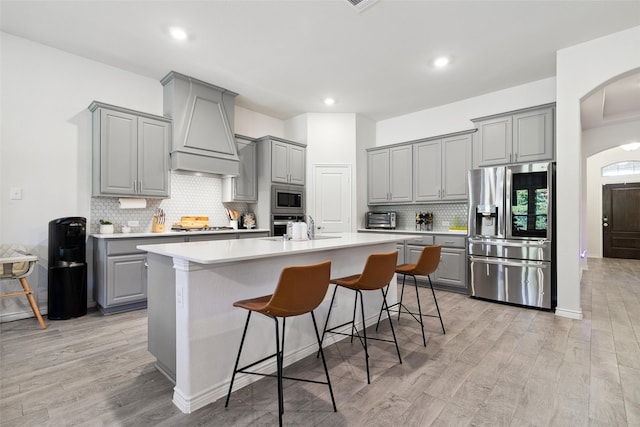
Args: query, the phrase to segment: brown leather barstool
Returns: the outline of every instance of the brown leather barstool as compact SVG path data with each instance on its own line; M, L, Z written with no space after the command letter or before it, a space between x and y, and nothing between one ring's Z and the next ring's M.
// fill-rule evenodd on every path
M332 401L334 412L337 410L327 367L313 310L317 308L324 298L329 285L331 262L327 261L314 265L286 267L282 272L275 290L273 294L235 302L232 306L246 309L248 313L226 400L225 407L228 406L236 374L241 373L274 377L274 375L248 371L248 369L271 358L276 357L277 369L277 383L279 410L279 422L282 426L282 416L284 411L282 379L287 379L328 385ZM300 315L310 313L326 376L326 382L282 376L286 318ZM240 368L238 366L252 311L257 312L273 319L275 323L276 353ZM280 331L278 318L282 318L282 338L280 338Z
M388 309L384 289L390 282L394 275L397 259L398 251L386 254L373 254L368 257L364 268L361 274L354 275L335 279L331 279L330 283L335 284L334 290L329 310L322 334L321 344L327 332L342 335L351 336L351 341L353 341L354 331L364 348L367 373L367 382L370 383L370 378L366 329L362 291L380 290L383 296L383 308L387 308L387 314L389 317L393 337L393 341L379 338L368 338L380 341L394 342L400 363L402 363L398 345ZM353 316L352 321L327 329L333 304L338 286L356 291L356 297L354 303ZM355 321L358 299L360 300L361 316L363 328L363 337L361 337L355 326ZM334 331L343 327L351 323L351 334Z
M392 308L398 305L398 320L400 320L400 314L402 310L411 315L421 325L423 341L424 346L426 347L426 338L425 338L423 317L438 317L444 334L446 334L443 322L435 293L430 276L437 268L440 261L441 245L425 246L416 264L403 264L396 267L395 272L403 275L402 287L400 301L387 308ZM438 315L423 314L421 308L416 276L427 276L430 285ZM418 313L412 312L403 304L404 289L406 276L413 277L418 309ZM382 306L378 318L379 325L383 310Z

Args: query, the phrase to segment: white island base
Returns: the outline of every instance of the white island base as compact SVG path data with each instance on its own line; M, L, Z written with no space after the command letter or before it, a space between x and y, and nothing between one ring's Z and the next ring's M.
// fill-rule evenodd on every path
M332 262L331 277L340 277L361 272L367 258L371 253L388 253L396 250L396 241L405 240L406 236L341 233L340 237L306 241L277 241L272 238L148 245L138 247L148 252L148 349L157 359L156 367L175 383L173 402L183 413L189 413L226 396L247 313L232 306L234 301L271 294L274 290L282 269L289 266L314 264L328 260ZM287 320L284 366L315 353L317 346L310 316L300 316ZM252 316L240 364L252 362L275 352L274 324L272 320L262 316ZM355 292L339 289L329 326L351 320ZM382 300L380 292L364 292L364 300L367 326L376 322ZM331 287L316 314L319 329L324 325L332 291ZM234 386L236 390L260 378L253 375L238 375ZM254 368L266 373L276 372L275 357ZM395 277L391 284L388 303L395 303ZM325 339L324 346L335 342L337 335L329 334ZM327 363L331 369L331 359Z

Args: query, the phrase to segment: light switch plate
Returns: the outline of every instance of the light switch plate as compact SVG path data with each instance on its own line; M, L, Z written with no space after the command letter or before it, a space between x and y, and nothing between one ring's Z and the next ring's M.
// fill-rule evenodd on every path
M11 187L10 190L10 199L13 200L21 200L22 198L22 189L18 187Z
M139 221L135 220L131 220L127 222L127 226L132 227L138 227L139 225Z
M443 226L449 226L450 224L450 222L448 221L442 221Z

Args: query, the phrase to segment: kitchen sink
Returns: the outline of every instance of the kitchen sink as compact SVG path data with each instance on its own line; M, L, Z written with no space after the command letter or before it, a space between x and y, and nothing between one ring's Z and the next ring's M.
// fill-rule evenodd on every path
M310 240L318 240L331 239L338 238L341 236L323 235L317 235L312 239L307 239ZM280 236L273 236L275 237L270 237L260 238L263 240L278 241L282 241L284 237ZM307 240L303 240L301 241L305 241Z

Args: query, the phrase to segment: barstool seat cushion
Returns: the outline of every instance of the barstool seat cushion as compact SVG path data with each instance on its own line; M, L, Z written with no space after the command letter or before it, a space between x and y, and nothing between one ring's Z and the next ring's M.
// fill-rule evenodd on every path
M271 295L267 295L263 296L234 302L233 305L235 307L241 308L257 312L262 312L266 307L268 303L272 297L272 293Z
M331 278L330 283L349 288L353 289L357 289L358 287L357 285L359 280L361 276L360 274L357 274L353 275L340 278L332 279Z
M396 267L395 271L396 273L405 274L410 274L408 275L415 274L416 264L401 264Z

